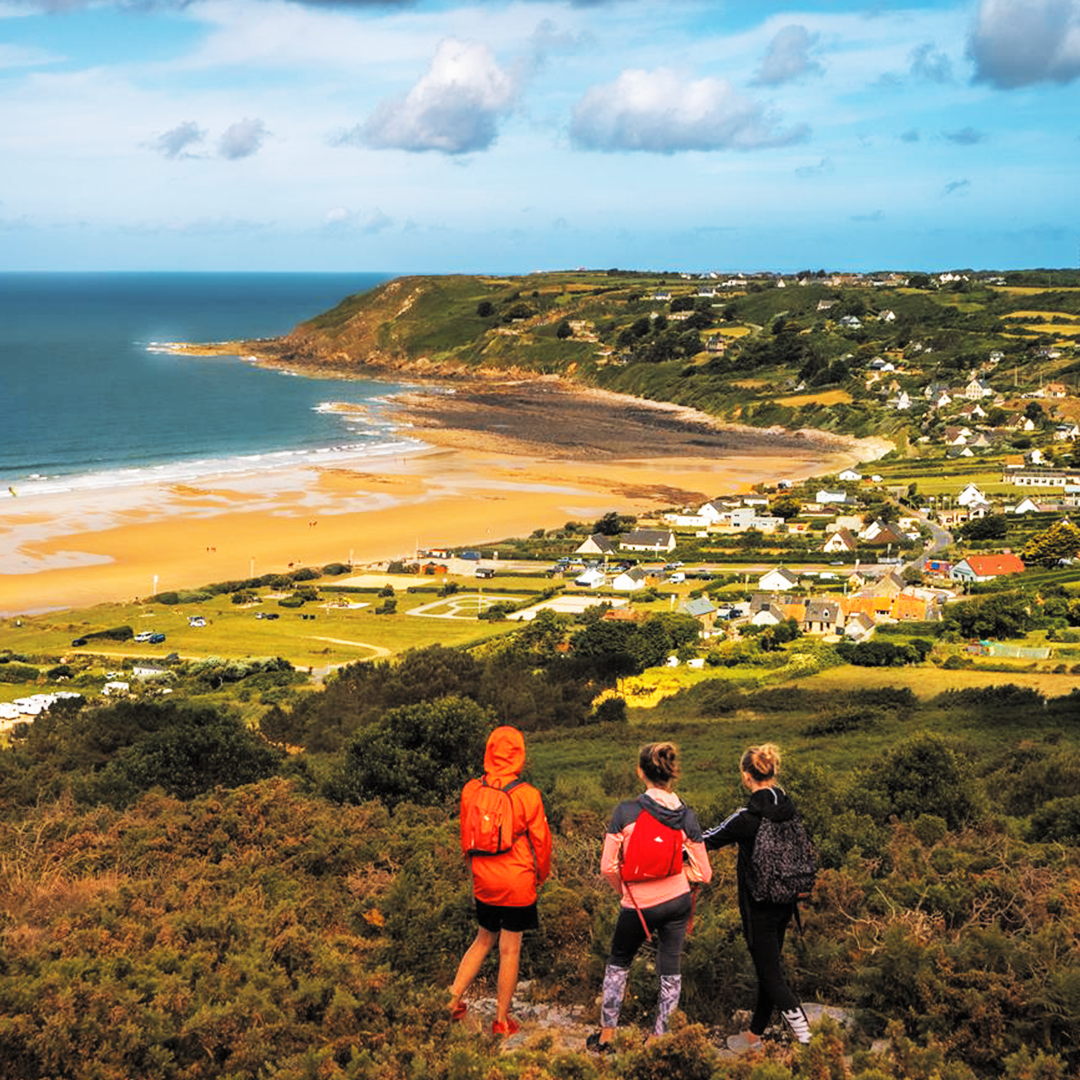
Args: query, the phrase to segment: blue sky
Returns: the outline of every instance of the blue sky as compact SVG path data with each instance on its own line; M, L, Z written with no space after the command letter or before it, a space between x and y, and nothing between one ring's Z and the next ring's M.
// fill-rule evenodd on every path
M569 267L755 270L1075 266L1080 258L1080 0L650 0L35 0L0 0L0 270L350 270L400 272L514 272Z

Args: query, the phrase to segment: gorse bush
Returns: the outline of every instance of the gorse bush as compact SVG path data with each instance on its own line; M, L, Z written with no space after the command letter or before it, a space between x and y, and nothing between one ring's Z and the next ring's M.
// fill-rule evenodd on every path
M706 682L681 697L692 706L668 719L659 710L595 728L553 727L528 736L529 778L541 788L556 835L553 877L540 893L541 930L527 936L520 969L534 1001L581 1007L591 1024L618 901L597 871L604 830L614 803L641 790L633 768L640 742L671 736L684 748L681 792L707 827L742 805L737 750L768 736L786 747L783 779L815 840L824 869L784 952L789 974L801 997L855 1009L863 1029L853 1037L823 1025L805 1051L774 1044L760 1061L730 1061L716 1049L753 1001L755 977L740 929L733 850L713 853L714 882L700 890L683 966L682 1020L670 1037L648 1046L627 1030L612 1058L588 1058L560 1046L559 1032L531 1029L526 1047L501 1053L489 1039L447 1022L445 989L475 929L468 875L458 847L456 813L461 783L480 771L485 735L502 719L479 700L546 654L557 625L473 655L451 650L343 677L333 691L357 724L332 752L280 752L228 711L179 699L70 707L41 717L0 754L0 1060L20 1080L288 1078L613 1077L860 1077L865 1080L1075 1077L1080 1061L1074 1019L1080 1006L1080 781L1074 725L1053 703L1004 715L968 699L927 706L902 690L808 693L793 688L745 693ZM624 1019L650 1023L657 977L646 958L632 970ZM264 732L296 721L280 708L264 714ZM801 732L831 719L850 726L808 739ZM884 1035L888 1051L870 1052L869 1037ZM289 671L262 670L245 678L288 677ZM476 993L492 994L492 967ZM311 711L308 722L330 723L331 714ZM471 692L435 694L442 682Z

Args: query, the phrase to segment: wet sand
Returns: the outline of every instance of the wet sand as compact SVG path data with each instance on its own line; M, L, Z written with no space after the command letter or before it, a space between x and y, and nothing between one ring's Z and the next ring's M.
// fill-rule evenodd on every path
M690 505L764 481L826 474L882 454L890 444L868 439L858 446L843 440L724 426L691 411L538 379L528 383L443 387L401 397L398 416L405 432L422 440L429 448L406 456L360 457L348 466L295 466L185 485L159 484L2 500L0 504L0 616L76 607L329 562L365 564L413 555L417 548L484 544L577 520L589 521L611 510L639 514Z

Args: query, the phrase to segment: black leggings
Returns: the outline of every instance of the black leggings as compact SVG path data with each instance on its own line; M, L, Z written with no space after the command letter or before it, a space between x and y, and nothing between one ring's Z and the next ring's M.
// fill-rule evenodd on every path
M691 893L686 893L669 901L640 910L657 946L657 971L660 976L680 974L681 957L692 907ZM646 935L637 909L622 907L618 918L607 963L620 968L629 968Z
M762 1035L771 1020L774 1007L786 1012L798 1007L800 1003L787 984L783 972L781 955L787 928L794 911L792 904L753 904L746 914L745 931L748 946L758 979L758 996L755 1010L749 1030L756 1035Z

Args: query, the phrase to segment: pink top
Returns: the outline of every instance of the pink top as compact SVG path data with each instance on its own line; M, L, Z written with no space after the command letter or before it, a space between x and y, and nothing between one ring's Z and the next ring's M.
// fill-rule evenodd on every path
M620 875L621 855L623 847L633 830L635 823L631 822L618 833L606 832L601 861L601 872L610 885L620 895L622 907L633 908L635 900L639 908L649 908L676 898L689 891L689 882L685 870L669 877L637 882L630 886L633 892L632 900ZM711 881L711 867L705 847L700 837L693 839L685 838L685 846L700 870L700 880L704 883ZM682 806L682 800L674 793L650 786L645 793L657 803L674 810Z

